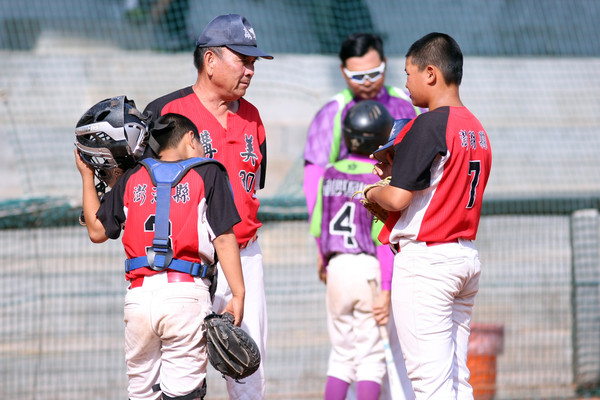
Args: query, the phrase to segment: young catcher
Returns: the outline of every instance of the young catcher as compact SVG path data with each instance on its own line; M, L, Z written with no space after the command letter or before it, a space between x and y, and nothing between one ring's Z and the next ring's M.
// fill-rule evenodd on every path
M442 33L430 33L415 42L407 51L405 65L408 89L415 106L428 108L429 112L419 115L406 126L395 139L386 163L378 163L375 168L380 177L392 176L389 186L375 187L365 192L367 200L378 204L391 212L379 237L383 243L390 243L399 252L395 255L392 288L392 311L408 371L417 399L473 399L472 387L468 384L467 349L473 305L478 290L481 268L477 250L472 242L476 237L480 217L483 194L489 177L492 159L489 139L480 122L461 102L459 92L463 68L463 57L460 47L452 37Z
M159 147L159 159L142 161L126 171L100 202L94 186L94 170L80 155L80 149L75 152L76 163L82 177L84 214L90 239L95 243L118 238L123 230L122 240L127 258L125 272L130 285L125 298L125 345L129 399L203 399L206 391L205 380L207 366L206 345L202 323L212 307L209 289L214 272L217 254L232 293L232 298L225 309L235 317L235 324L239 326L242 322L245 291L237 242L232 227L241 220L235 207L227 174L220 163L204 158L204 151L195 125L185 117L175 114L166 114L157 120L149 138ZM104 113L85 114L78 124L78 129L95 126ZM104 149L107 156L128 151L116 141Z
M346 159L338 161L326 168L321 180L310 227L311 235L316 236L324 268L319 271L319 278L327 284L326 298L329 334L332 346L329 362L324 400L345 400L350 383L356 382L357 400L375 400L379 398L381 382L386 372L384 345L380 336L378 325L387 323L390 301L389 293L392 269L391 263L381 265L377 257L377 247L383 247L376 238L382 226L382 222L376 222L373 217L360 203L361 197L353 195L379 179L372 173L374 162L367 156L388 140L394 120L382 104L372 100L365 100L352 107L344 119L343 136L350 153ZM383 292L374 301L369 281L374 278L382 282Z

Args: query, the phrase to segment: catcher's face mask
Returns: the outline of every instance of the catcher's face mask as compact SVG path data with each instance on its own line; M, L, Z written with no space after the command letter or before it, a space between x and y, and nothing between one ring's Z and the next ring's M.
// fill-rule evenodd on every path
M75 145L83 161L90 165L94 170L96 176L101 183L99 192L105 185L112 187L125 170L131 168L142 155L146 145L148 130L146 121L148 117L139 112L135 107L135 103L124 96L119 96L103 100L97 103L84 113L78 122L75 131Z

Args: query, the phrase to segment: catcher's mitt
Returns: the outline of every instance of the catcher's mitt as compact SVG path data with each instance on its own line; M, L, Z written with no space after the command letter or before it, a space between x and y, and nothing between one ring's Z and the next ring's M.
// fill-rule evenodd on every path
M367 200L367 192L372 189L376 187L383 187L389 185L391 177L387 177L375 183L371 184L365 186L362 191L358 191L353 194L352 198L358 194L362 194L362 199L360 199L360 203L378 220L385 222L388 216L389 211L382 207L377 203Z
M220 314L212 313L204 318L204 326L206 334L208 359L212 366L218 371L236 380L244 378L254 373L259 367L261 360L260 352L256 343L244 330L234 324L234 317L229 313Z

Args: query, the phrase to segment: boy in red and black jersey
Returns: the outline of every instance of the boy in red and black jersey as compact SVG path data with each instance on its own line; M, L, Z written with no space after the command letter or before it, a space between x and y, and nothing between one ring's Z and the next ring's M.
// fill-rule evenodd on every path
M176 114L167 114L159 119L161 130L151 131L151 138L157 145L159 160L150 164L139 164L126 171L100 202L95 191L93 170L76 154L76 162L83 180L83 206L87 229L91 240L96 243L118 238L123 230L123 243L127 257L126 278L131 282L125 300L125 332L127 372L129 377L129 399L155 399L160 397L173 398L184 396L191 398L203 398L207 364L206 349L202 325L203 317L211 312L210 275L202 272L205 266L208 271L219 260L232 293L232 298L224 309L234 315L237 326L242 323L245 292L239 249L233 228L240 220L233 198L227 174L218 162L206 159L197 129L188 118ZM158 262L161 249L157 240L160 230L164 230L170 259L164 262ZM167 187L166 197L161 196L163 176L174 177ZM161 174L150 166L164 167L167 174Z
M382 177L391 176L390 186L369 190L367 197L391 212L379 237L381 243L391 243L396 252L391 292L393 313L408 372L417 399L473 399L473 392L468 380L467 349L474 298L478 291L481 268L477 250L472 242L476 238L484 190L490 173L492 157L489 139L480 122L460 101L459 91L462 75L463 55L457 43L447 34L431 33L416 41L406 53L407 88L415 106L428 108L429 112L418 116L403 128L393 142L393 150L388 155L388 163L376 163L375 170Z

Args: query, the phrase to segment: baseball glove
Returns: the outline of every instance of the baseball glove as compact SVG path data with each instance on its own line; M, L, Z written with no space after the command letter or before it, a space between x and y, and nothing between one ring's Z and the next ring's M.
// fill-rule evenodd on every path
M360 199L360 203L378 220L385 222L388 216L389 211L382 207L377 203L367 200L367 192L372 189L376 187L383 187L389 185L391 177L387 177L375 183L371 184L365 186L362 191L358 191L353 194L352 198L358 194L362 194L362 199Z
M207 342L207 350L209 362L218 371L225 375L237 380L244 378L254 373L259 367L261 360L260 352L256 343L244 330L234 324L234 317L231 313L217 314L213 312L204 318L204 325Z

